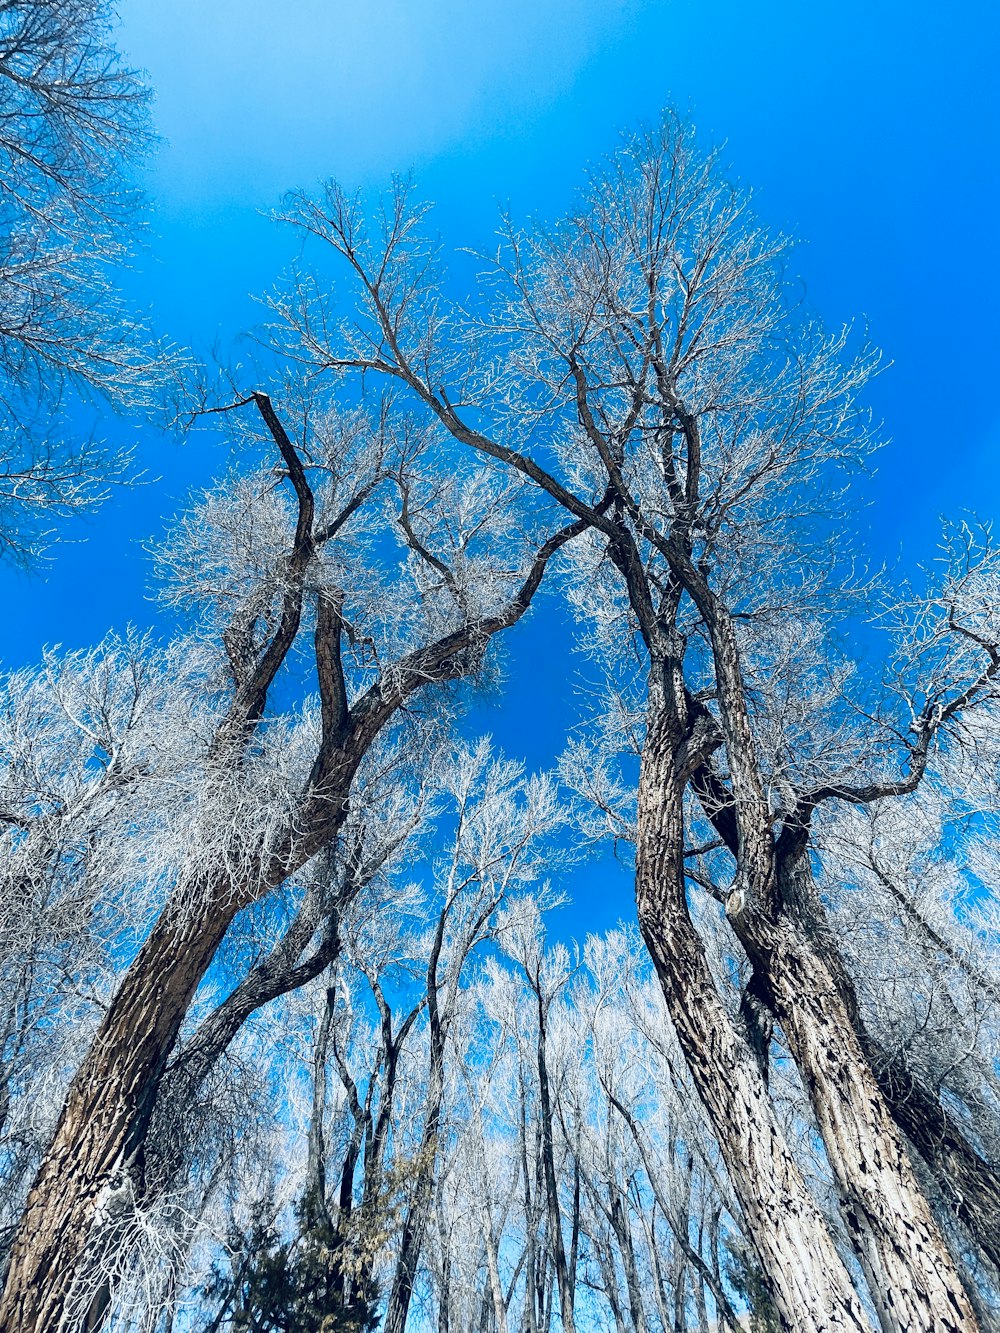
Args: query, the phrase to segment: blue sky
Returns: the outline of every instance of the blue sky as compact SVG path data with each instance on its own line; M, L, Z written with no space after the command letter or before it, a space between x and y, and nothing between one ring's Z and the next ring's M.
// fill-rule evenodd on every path
M185 344L226 343L257 318L249 293L265 289L294 252L294 241L261 216L285 191L335 175L350 185L378 184L391 171L414 167L424 194L439 202L435 225L454 247L488 242L500 200L519 212L560 213L587 163L614 145L617 130L654 117L667 102L688 111L707 139L726 142L733 173L754 188L762 218L801 239L796 261L811 304L829 324L860 317L894 364L874 383L870 401L894 442L880 455L864 518L871 555L907 566L932 553L939 515L969 510L994 518L998 510L1000 274L995 243L1000 135L1000 21L994 4L775 0L754 5L730 0L368 0L285 0L279 5L251 0L122 0L119 42L133 64L148 70L162 144L145 177L153 208L151 245L129 282L164 331ZM41 577L0 572L4 596L16 611L0 623L0 660L13 667L36 659L43 643L85 646L114 626L154 623L142 542L156 533L192 484L206 483L221 459L205 442L181 445L128 423L108 423L108 434L137 441L140 460L154 482L115 499L94 522L72 530ZM508 702L486 713L503 742L540 764L556 750L573 710L565 646L537 620L511 637ZM540 665L550 682L543 709L522 723Z

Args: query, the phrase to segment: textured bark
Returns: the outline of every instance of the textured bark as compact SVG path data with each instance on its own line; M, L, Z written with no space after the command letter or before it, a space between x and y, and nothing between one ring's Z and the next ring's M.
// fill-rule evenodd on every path
M180 888L168 903L126 973L90 1049L71 1083L52 1141L30 1191L14 1244L0 1308L2 1333L48 1333L83 1319L77 1300L88 1306L87 1285L101 1282L89 1269L100 1262L99 1231L143 1196L146 1139L168 1063L193 997L237 912L293 873L339 830L347 808L343 798L322 801L324 824L292 851L262 853L262 871L252 890L242 890L226 876ZM353 775L359 755L344 764L344 773Z
M935 1094L916 1079L899 1056L886 1051L866 1028L854 989L819 899L805 853L792 847L791 864L781 870L783 904L830 974L823 985L837 992L861 1050L891 1116L931 1172L942 1195L987 1260L1000 1271L1000 1175L995 1164L983 1159ZM738 827L731 796L706 765L695 773L691 784L725 845L737 856L739 845ZM774 1003L766 977L767 965L762 961L752 985L765 996L769 1009Z
M732 622L701 576L679 552L674 566L705 619L711 637L719 707L730 772L727 807L732 817L729 842L737 861L737 888L727 905L731 923L746 948L805 1083L830 1164L841 1191L847 1230L864 1272L884 1333L930 1330L951 1333L977 1328L970 1302L855 1033L835 950L828 965L803 928L804 909L810 909L806 828L789 827L776 846L756 755ZM692 1017L704 1024L717 997L704 992L699 1006L680 1003L686 979L676 973L687 922L679 887L673 911L644 912L643 894L656 885L656 874L645 884L638 876L642 927L658 966L679 1035L700 1092L708 1108L776 1302L783 1318L799 1319L772 1256L765 1255L747 1197L747 1185L727 1151L740 1127L725 1121L725 1107L712 1101L711 1079L702 1079ZM660 859L661 883L670 885L669 857L680 860L683 835L680 800L683 782L678 772L693 729L680 701L685 698L678 665L676 680L663 676L664 718L673 719L673 729L651 723L644 766L658 770L646 793L641 785L639 816L640 863L644 852L644 798L662 801L660 847L649 847L650 860ZM663 922L675 926L669 947L656 937ZM676 828L669 828L669 811L675 809ZM680 864L673 873L678 885L683 883ZM762 1202L759 1188L753 1207Z
M899 1058L890 1055L863 1030L858 1035L879 1087L894 1119L931 1171L945 1200L990 1263L1000 1272L1000 1181L997 1168L978 1155L944 1109L936 1095L921 1085Z
M770 998L808 1092L829 1162L840 1189L846 1225L885 1333L958 1333L978 1327L955 1265L919 1185L905 1147L862 1052L844 998L846 986L830 967L839 968L835 949L827 960L812 946L802 923L819 914L808 865L807 822L787 825L776 845L756 752L733 620L701 575L682 559L676 560L677 571L702 614L711 637L719 706L731 776L732 806L737 823L737 868L739 888L726 909ZM914 763L903 787L917 783L921 769Z
M299 960L320 922L306 901L275 948L243 978L233 991L200 1024L167 1064L156 1100L156 1108L150 1124L143 1197L147 1206L154 1197L171 1189L190 1158L192 1136L199 1134L199 1120L189 1114L189 1107L197 1104L200 1089L250 1016L275 999L303 986L336 960L341 944L336 930L337 908L330 909L321 939L310 956Z
M821 926L809 932L804 924L820 916L803 837L799 837L786 852L779 843L778 876L780 898L788 909L773 930L754 922L752 946L761 950L754 959L770 994L771 1003L808 1092L829 1162L840 1190L845 1221L885 1333L958 1333L978 1327L963 1284L907 1155L906 1146L884 1100L856 1033L856 1001L835 947L816 948L826 935Z
M125 977L102 1024L96 1040L73 1081L51 1145L30 1192L12 1254L4 1296L0 1306L0 1327L7 1333L55 1333L69 1316L82 1318L84 1312L67 1309L95 1218L112 1213L131 1186L132 1174L141 1163L142 1143L164 1066L195 991L238 907L235 901L222 908L218 900L198 912L167 912L154 928Z
M817 1115L857 1224L852 1233L873 1281L879 1281L873 1257L896 1273L923 1328L943 1290L961 1314L963 1299L931 1222L919 1254L882 1219L865 1176L883 1130L889 1134L884 1183L901 1192L888 1203L897 1224L911 1202L923 1228L926 1207L856 1039L826 1037L827 1028L845 1021L829 973L785 926L776 873L770 782L764 782L740 660L741 635L715 587L725 587L741 558L721 534L747 517L745 541L771 553L778 515L814 511L827 465L868 442L856 425L854 394L872 371L866 359L841 368L838 345L816 354L788 323L785 350L802 373L783 386L770 357L786 313L775 250L765 255L755 223L745 229L731 189L713 194L711 164L690 158L686 139L670 121L660 133L634 143L624 164L598 181L574 227L601 258L592 264L564 257L559 232L539 247L511 245L512 309L505 309L500 326L517 338L530 326L559 367L564 401L575 399L573 454L565 483L533 459L467 424L441 388L408 360L396 310L382 299L340 205L329 214L304 209L297 221L324 236L361 279L381 340L377 354L343 356L331 350L324 365L388 375L406 384L456 440L511 467L600 536L607 558L620 572L653 668L678 611L675 583L692 599L709 639L713 666L713 717L724 733L737 871L733 910L754 965L771 980L793 1050L816 1102L829 1094L833 1103ZM682 751L694 739L670 687L674 735L656 736L655 697L640 794L637 889L640 922L696 1084L717 1130L750 1230L786 1321L803 1328L846 1326L859 1315L855 1294L771 1115L761 1073L715 988L686 909L681 861L682 789L695 770ZM850 789L847 799L864 802L914 791L922 778L935 733L977 699L1000 672L1000 650L949 615L950 628L987 653L990 664L964 689L951 679L928 684L926 708L912 726L901 777ZM727 200L716 221L691 229L689 199ZM605 498L595 508L570 487L589 472L607 479ZM533 301L533 281L556 274L559 297L544 310ZM707 393L701 367L706 346L712 350L719 394ZM529 358L517 371L551 393L552 370L534 369ZM566 338L566 311L602 311ZM833 1062L842 1055L857 1088L837 1088ZM838 783L815 789L808 800L843 799L847 790ZM928 1253L947 1264L940 1281L930 1281ZM648 302L622 302L620 292L644 290ZM798 1005L793 985L813 987ZM757 376L761 398L745 388ZM703 475L703 443L711 460Z
M870 1326L848 1274L776 1120L753 1052L728 1015L713 981L685 902L683 870L683 780L675 770L674 756L684 737L672 734L656 707L655 692L640 774L636 888L640 926L653 959L671 1017L698 1092L708 1112L744 1216L747 1235L755 1249L784 1326L791 1333L859 1333Z
M785 928L770 960L769 975L774 990L775 1010L794 1058L806 1084L830 1164L841 1191L843 1213L885 1333L967 1333L978 1326L954 1264L917 1181L903 1143L864 1056L828 968L796 929Z

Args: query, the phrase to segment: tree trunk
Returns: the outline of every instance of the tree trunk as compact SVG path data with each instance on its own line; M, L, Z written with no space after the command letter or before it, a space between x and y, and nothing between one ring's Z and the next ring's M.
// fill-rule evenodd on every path
M499 1271L497 1245L494 1238L492 1221L487 1201L483 1202L481 1220L481 1227L485 1250L491 1295L493 1303L495 1326L497 1333L508 1333L507 1314Z
M615 1185L611 1184L612 1195L608 1212L609 1218L618 1246L626 1281L630 1312L634 1333L647 1333L647 1324L630 1224L621 1196Z
M536 1199L538 1191L532 1196L531 1170L529 1164L527 1093L524 1080L524 1069L520 1066L518 1084L518 1114L519 1148L524 1189L523 1201L526 1237L525 1289L522 1333L538 1333L538 1311L540 1307L540 1289ZM532 1158L535 1162L537 1174L537 1155L533 1153Z
M546 1023L546 1006L540 988L540 982L535 982L538 1023L536 1052L539 1087L539 1130L552 1256L559 1296L561 1321L564 1333L575 1333L574 1310L575 1272L571 1272L564 1243L554 1156L553 1127L553 1113L548 1076Z
M6 1285L0 1305L0 1327L7 1333L49 1333L82 1322L100 1275L81 1272L94 1225L131 1205L132 1173L141 1170L143 1141L163 1071L192 998L240 904L227 885L220 891L206 892L207 904L194 912L177 903L165 910L129 968L99 1029L93 1045L72 1082L53 1139L30 1192L12 1252Z
M796 1333L859 1333L870 1326L849 1276L777 1122L759 1068L746 1040L739 1034L716 989L699 938L688 913L684 888L683 843L683 777L677 773L673 759L683 738L671 736L652 692L649 726L640 772L638 812L636 887L639 922L659 978L670 1014L698 1093L707 1110L743 1212L747 1235L756 1252L785 1328Z
M438 1213L439 1221L441 1261L441 1270L438 1297L437 1333L451 1333L450 1304L451 1278L451 1260L450 1239L443 1227L440 1209Z
M310 1204L328 1225L332 1223L328 1205L326 1172L327 1151L324 1125L327 1099L327 1063L331 1030L336 1006L336 990L329 985L325 992L323 1009L318 1026L313 1057L313 1099L307 1139L306 1196Z
M404 1333L407 1317L431 1206L444 1092L445 1029L439 1009L437 968L443 943L446 917L446 911L439 918L427 970L427 993L430 1051L427 1100L413 1191L404 1221L385 1319L385 1333Z
M730 910L730 921L755 965L755 980L782 1029L811 1101L828 1160L839 1188L848 1234L861 1265L884 1333L975 1331L977 1323L961 1278L907 1155L906 1146L864 1051L864 1030L852 984L842 962L813 883L808 859L808 827L788 825L767 855L771 871L763 864L754 868L757 879L774 878L778 908L775 918L762 911ZM743 843L729 841L743 869Z
M918 1182L904 1144L861 1049L834 967L818 953L798 923L782 918L765 959L774 1010L807 1089L830 1165L840 1189L846 1223L885 1333L967 1333L978 1326L956 1268ZM807 864L790 869L797 876L809 875ZM794 902L799 895L786 888L782 898Z
M672 1278L674 1302L674 1312L673 1321L674 1333L684 1333L686 1325L686 1294L688 1263L688 1245L677 1243L673 1248ZM686 1229L689 1228L691 1189L692 1158L688 1155L686 1163L684 1197L678 1212L685 1219Z
M858 1032L862 1048L894 1120L929 1168L946 1202L995 1270L1000 1274L1000 1181L996 1168L977 1154L942 1106L938 1096L927 1089L909 1071L902 1060L883 1049L862 1026Z
M615 1333L635 1333L634 1328L626 1317L620 1298L620 1283L615 1265L611 1241L596 1236L592 1237L593 1257L599 1268L603 1285L603 1291L611 1310Z
M438 1126L440 1117L440 1097L432 1090L431 1096L436 1098L436 1106L426 1120L422 1137L414 1195L404 1221L400 1243L385 1320L385 1333L404 1333L430 1210L436 1159Z

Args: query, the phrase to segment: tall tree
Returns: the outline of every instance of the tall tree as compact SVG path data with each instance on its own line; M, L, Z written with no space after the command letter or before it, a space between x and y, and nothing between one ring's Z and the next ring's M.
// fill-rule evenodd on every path
M907 1143L907 1094L878 1058L813 880L810 832L815 811L833 802L864 804L913 792L958 720L993 700L999 664L995 555L970 545L922 598L900 599L891 679L871 681L871 698L851 697L835 637L851 582L836 472L867 456L872 433L859 397L878 360L868 351L850 355L848 333L826 334L789 297L782 240L769 236L687 127L669 115L659 127L632 137L608 164L592 173L579 208L562 225L521 231L506 219L489 293L466 320L444 317L436 270L416 264L420 210L401 186L383 207L382 233L368 242L360 204L332 185L320 199L293 199L287 217L337 251L356 280L359 315L339 336L312 287L276 299L276 311L316 371L383 375L467 448L499 461L587 530L578 550L573 595L616 689L633 682L631 727L640 759L635 832L638 917L699 1094L708 1110L776 1307L790 1329L868 1328L866 1308L775 1115L760 1054L774 1022L801 1074L843 1205L844 1223L881 1327L888 1332L976 1327L959 1269L933 1216ZM689 905L687 868L700 826L709 825L726 870L710 880L752 977L740 1020L714 976ZM937 1104L950 1136L977 1157L961 1127Z
M439 868L441 902L429 936L423 998L427 1012L427 1088L408 1199L386 1307L385 1333L404 1333L433 1204L433 1193L441 1152L447 1138L446 1061L456 1025L468 1014L462 998L465 974L478 947L496 936L501 908L512 910L516 901L524 911L523 894L552 862L551 834L562 822L553 782L537 778L525 781L519 767L509 761L491 761L488 747L482 743L473 750L460 750L453 760L444 785L455 812L456 825L449 860Z
M86 1260L96 1221L104 1221L144 1188L145 1146L167 1067L194 997L234 920L298 878L316 857L338 842L363 769L386 734L402 735L422 693L475 673L493 636L518 621L530 605L552 555L582 530L573 522L544 540L529 516L515 535L510 489L443 458L432 467L433 435L379 414L339 413L312 400L302 403L295 445L268 395L256 391L225 410L254 413L273 452L256 473L229 480L180 525L162 560L178 579L182 600L202 608L201 641L209 646L194 754L177 787L185 813L156 878L162 905L119 985L69 1088L51 1143L39 1167L13 1244L0 1315L5 1330L42 1330L81 1319L96 1295ZM303 659L290 654L308 642L312 674L298 689L319 688L294 719L271 710L278 674ZM37 808L26 791L9 835L16 841L31 836ZM396 542L395 563L385 556Z
M333 247L358 282L357 311L343 324L318 285L300 280L274 297L275 343L291 370L275 387L196 405L231 426L242 466L196 504L158 553L169 600L196 619L162 663L134 640L8 681L1 816L14 909L2 918L0 965L14 981L2 1055L16 1133L12 1236L0 1322L13 1331L101 1326L114 1304L113 1255L132 1220L166 1219L175 1187L194 1205L158 1232L172 1255L137 1297L148 1324L175 1303L200 1216L257 1162L269 1187L294 1176L270 1148L252 1090L283 1083L286 1057L275 1042L240 1088L226 1061L280 1003L309 1030L303 1139L309 1180L294 1237L285 1200L267 1204L263 1249L312 1292L316 1256L325 1263L402 1163L411 1178L399 1215L364 1261L387 1285L394 1331L428 1292L442 1329L522 1325L527 1333L580 1324L592 1306L619 1328L735 1321L743 1290L761 1319L799 1330L974 1329L996 1266L995 988L983 950L918 892L923 873L864 826L969 791L999 804L982 772L995 765L998 559L982 535L959 528L926 591L859 587L849 571L841 472L866 456L871 432L859 399L875 360L808 322L788 296L782 254L686 127L669 117L593 175L578 211L560 228L506 231L486 300L471 313L453 309L410 187L394 185L374 224L338 189L290 204L289 217ZM398 896L400 881L382 876L422 819L419 792L456 704L450 685L480 676L492 638L523 617L556 555L605 691L589 734L563 761L583 831L634 846L638 918L663 1001L618 992L607 976L628 951L589 945L590 988L523 918L478 990L463 990L460 964L484 934L518 850L507 843L485 869L477 834L451 861L455 879L416 948L395 928L359 937L356 995L371 992L372 1022L350 1024L327 970L368 884ZM842 648L860 603L885 596L886 670L854 668ZM905 920L896 957L927 984L901 1004L859 922L877 935L889 901ZM419 965L422 987L397 1001L382 981L402 953ZM24 1089L45 1084L48 1119L25 1135ZM693 1087L717 1141L724 1172L686 1100ZM630 1027L642 1079L618 1062ZM491 1032L463 1033L480 1006ZM931 1059L920 1026L944 1037Z
M79 404L91 393L135 406L149 386L151 359L139 321L116 294L114 279L138 220L135 170L149 146L148 91L114 48L112 9L102 0L11 0L0 8L0 556L29 564L43 547L53 518L91 506L102 498L109 479L122 472L126 460L96 443Z

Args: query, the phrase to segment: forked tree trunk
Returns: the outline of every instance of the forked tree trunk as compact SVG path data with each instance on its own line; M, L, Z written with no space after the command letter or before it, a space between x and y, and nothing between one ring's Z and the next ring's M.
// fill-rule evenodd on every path
M867 1333L870 1325L845 1266L776 1119L760 1071L747 1041L739 1034L718 993L685 902L683 854L683 782L674 769L675 744L661 720L651 711L639 785L636 888L639 922L659 978L670 1015L698 1093L707 1110L743 1214L746 1233L754 1247L784 1328L791 1333Z
M808 863L808 821L797 827L789 821L776 844L753 734L733 621L700 574L685 568L685 585L706 619L712 643L718 697L730 768L738 870L743 886L730 919L769 998L807 1090L830 1165L839 1186L849 1235L865 1275L884 1333L968 1333L978 1327L958 1273L907 1156L905 1146L862 1051L845 998L849 988L834 947L826 960L811 943L806 926L820 915Z
M996 1272L1000 1272L1000 1174L995 1163L983 1158L953 1116L944 1109L937 1093L923 1085L897 1053L887 1050L869 1030L861 1014L854 986L845 968L808 867L801 859L796 869L782 864L786 857L779 855L779 873L786 910L792 913L811 945L831 974L850 1018L862 1056L875 1080L893 1122L922 1159L944 1199L981 1254ZM701 795L707 813L714 810L717 830L735 855L737 848L735 823L718 817L717 793L703 781ZM766 967L762 965L757 981L762 984Z

